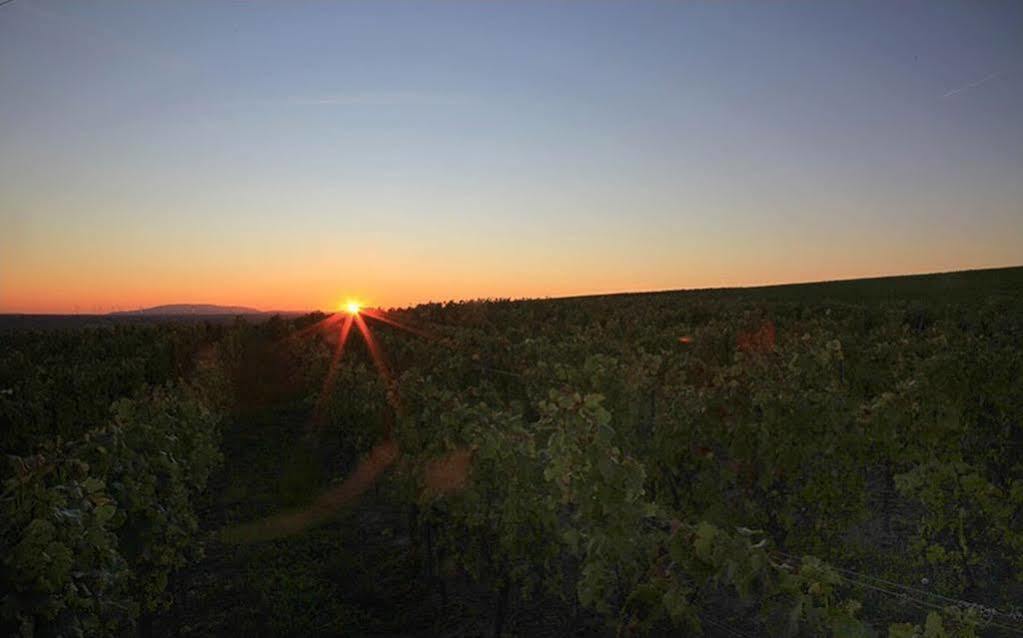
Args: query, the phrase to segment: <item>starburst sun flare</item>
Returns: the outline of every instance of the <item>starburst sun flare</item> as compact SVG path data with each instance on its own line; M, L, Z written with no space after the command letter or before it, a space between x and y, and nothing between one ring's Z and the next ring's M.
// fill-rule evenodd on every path
M355 300L348 300L342 305L342 309L346 312L351 315L358 315L362 307L361 303Z

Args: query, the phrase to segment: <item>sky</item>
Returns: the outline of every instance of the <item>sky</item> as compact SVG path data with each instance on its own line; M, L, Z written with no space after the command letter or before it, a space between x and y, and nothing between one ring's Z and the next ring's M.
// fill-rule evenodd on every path
M222 303L283 310L330 309L351 296L382 308L467 297L536 297L807 281L1023 264L1023 2L508 1L72 2L16 0L0 7L0 312L97 313L171 303Z

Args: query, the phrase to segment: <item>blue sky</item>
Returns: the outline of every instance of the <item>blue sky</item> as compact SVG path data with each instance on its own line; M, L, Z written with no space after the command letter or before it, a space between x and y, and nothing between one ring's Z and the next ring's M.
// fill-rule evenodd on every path
M1012 2L270 2L64 3L18 0L0 8L0 224L0 311L95 311L160 303L203 301L300 308L324 307L349 294L387 305L477 296L535 296L793 281L1023 264L1023 5Z

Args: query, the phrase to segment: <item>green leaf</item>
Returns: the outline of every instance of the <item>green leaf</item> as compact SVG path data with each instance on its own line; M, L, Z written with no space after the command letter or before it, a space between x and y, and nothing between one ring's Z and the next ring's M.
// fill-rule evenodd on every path
M941 614L933 611L927 615L925 623L923 636L926 638L948 638L948 635L944 628Z
M889 625L888 638L918 638L920 630L919 626L908 623L898 623Z
M709 561L712 556L714 543L719 534L719 530L711 524L705 521L701 521L695 533L695 538L693 542L693 547L697 556L705 561Z
M96 508L94 513L95 517L100 524L104 524L110 521L116 513L117 509L115 505L111 504L105 504Z
M662 597L662 601L671 619L676 623L680 622L694 611L691 606L688 597L689 591L677 586L669 589Z

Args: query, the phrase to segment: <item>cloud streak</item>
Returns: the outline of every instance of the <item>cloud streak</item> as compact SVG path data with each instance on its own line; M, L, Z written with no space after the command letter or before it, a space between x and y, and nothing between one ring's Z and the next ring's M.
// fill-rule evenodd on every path
M965 91L976 88L987 83L988 82L1001 76L1001 73L997 72L984 77L980 80L949 91L942 96L943 99L947 99Z
M320 106L452 106L464 103L464 99L454 95L408 91L398 91L396 92L363 92L345 93L311 97L297 97L289 100L292 104Z

